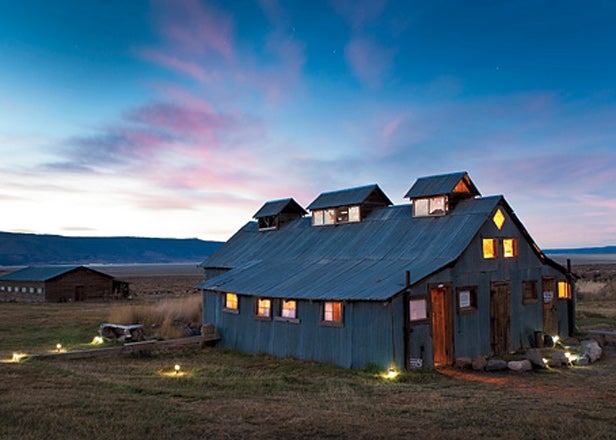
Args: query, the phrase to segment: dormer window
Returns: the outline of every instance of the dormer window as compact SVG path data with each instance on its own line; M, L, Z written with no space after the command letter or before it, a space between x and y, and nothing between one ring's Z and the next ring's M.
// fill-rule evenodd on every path
M312 211L312 226L334 225L360 222L374 210L393 204L376 184L367 186L331 192L323 193L307 207Z
M435 197L421 198L413 200L413 217L437 216L441 216L447 214L447 196L437 196Z
M304 216L306 212L300 205L291 198L267 202L266 202L253 217L257 220L259 229L261 231L266 231L278 229L287 223Z
M277 217L275 216L266 216L268 217L263 217L258 219L259 230L263 230L276 229L277 227Z
M481 195L468 176L467 172L460 172L450 174L434 176L424 177L417 180L405 196L409 198L413 204L413 217L428 217L441 216L445 215L455 208L456 204L464 199L468 199Z
M338 224L354 222L361 222L361 214L360 206L344 206L344 207L324 209L325 210L314 210L312 214L312 222L313 226L317 226Z

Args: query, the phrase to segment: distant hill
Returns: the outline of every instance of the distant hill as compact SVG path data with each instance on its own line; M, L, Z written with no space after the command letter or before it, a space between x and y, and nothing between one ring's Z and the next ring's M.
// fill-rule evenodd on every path
M110 264L157 263L180 263L191 262L199 263L221 246L222 242L193 239L150 238L128 237L68 237L56 235L44 235L0 232L0 265L7 266L33 265L40 264L94 264L99 263Z
M582 248L566 249L546 249L542 251L547 254L551 254L555 255L562 254L609 254L616 253L616 246L607 246L603 247Z

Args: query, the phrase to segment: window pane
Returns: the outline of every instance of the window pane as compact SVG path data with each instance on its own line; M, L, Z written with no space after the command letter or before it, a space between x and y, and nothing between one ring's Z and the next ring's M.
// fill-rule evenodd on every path
M317 210L312 212L312 224L316 226L318 226L323 225L324 221L324 215L323 210Z
M569 283L565 281L559 281L558 284L558 298L561 299L570 299L571 297L571 287Z
M358 206L352 206L350 207L349 208L349 221L352 222L360 222L360 207Z
M225 308L235 310L239 309L238 308L238 298L236 294L228 293L226 293L225 298Z
M324 302L324 314L323 321L336 322L341 321L341 317L342 305L340 302Z
M257 308L257 315L263 317L270 317L271 313L271 301L268 299L258 299Z
M445 214L445 198L444 196L440 196L438 197L434 197L430 199L430 203L429 212L430 215L440 215Z
M504 239L503 242L503 254L505 258L512 258L517 256L517 240L513 238L511 239Z
M347 207L343 207L336 209L336 223L347 222L348 222L349 215L349 211Z
M460 308L471 307L471 292L468 290L462 290L460 291L459 292L459 306Z
M422 320L427 319L427 306L426 299L417 299L415 300L409 300L410 321Z
M292 300L286 301L286 300L282 302L282 304L281 317L293 319L296 318L296 301Z
M496 239L488 238L490 239L483 239L483 257L487 259L497 258L497 243Z
M324 224L335 224L336 216L336 210L334 209L328 209L324 211Z
M493 218L493 221L499 230L501 230L505 220L505 218L501 210L499 209L498 209L495 214Z
M414 211L414 215L417 216L427 216L429 215L428 206L428 199L417 199L413 201Z

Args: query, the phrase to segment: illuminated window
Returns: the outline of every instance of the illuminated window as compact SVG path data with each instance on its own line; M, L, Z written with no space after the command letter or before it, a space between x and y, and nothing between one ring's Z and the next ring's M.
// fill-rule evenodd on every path
M505 221L505 217L500 209L498 209L493 217L493 221L496 226L500 231Z
M225 309L231 311L238 311L238 295L231 293L226 293L225 296Z
M435 197L417 199L413 200L413 217L436 216L445 215L447 211L447 203L446 196L439 196Z
M571 286L568 282L564 281L559 281L558 284L558 298L561 299L572 299Z
M12 286L8 286L7 288L8 292L12 292Z
M349 207L349 216L348 221L351 222L358 222L361 220L360 213L360 207L358 206L353 206Z
M312 212L312 225L315 226L320 226L324 224L324 214L323 210L316 210Z
M29 289L29 293L31 293L31 294L35 292L35 291L34 287L30 287Z
M342 323L342 302L335 302L329 301L323 303L323 310L322 319L323 323L331 323L338 324Z
M5 286L0 286L0 291L5 291Z
M537 288L537 282L534 280L525 280L522 284L522 300L523 304L532 304L537 303L538 299Z
M292 300L282 300L281 309L281 314L280 312L281 317L289 319L296 319L297 315L297 306L296 301Z
M37 293L40 294L44 293L43 292L43 288L39 287L37 289Z
M492 259L497 258L497 253L498 243L497 239L489 238L484 238L482 242L483 242L483 258L488 259Z
M326 209L324 212L324 224L328 225L335 224L336 220L336 210L334 209Z
M467 286L465 287L461 287L457 289L458 299L458 311L462 313L473 312L477 310L477 292L478 288L475 286Z
M342 206L344 207L331 208L320 210L316 210L312 212L312 226L330 225L353 222L361 222L360 206Z
M508 238L510 239L503 239L503 256L506 258L512 258L517 257L517 239L513 238Z
M257 301L256 314L258 317L267 318L271 317L271 301L270 299L262 298L258 298Z
M427 302L425 298L420 299L414 299L409 301L409 315L410 321L418 321L427 319Z
M26 293L27 292L27 288L26 287L22 287L21 290L22 293Z

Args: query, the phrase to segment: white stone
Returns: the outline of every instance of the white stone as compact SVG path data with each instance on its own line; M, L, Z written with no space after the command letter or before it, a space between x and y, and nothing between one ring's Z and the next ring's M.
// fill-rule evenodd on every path
M509 361L507 365L507 366L510 370L517 371L528 371L532 370L532 365L530 361L526 359L518 361Z
M596 340L585 340L581 342L580 352L588 356L590 362L595 362L601 357L602 353L602 349Z

